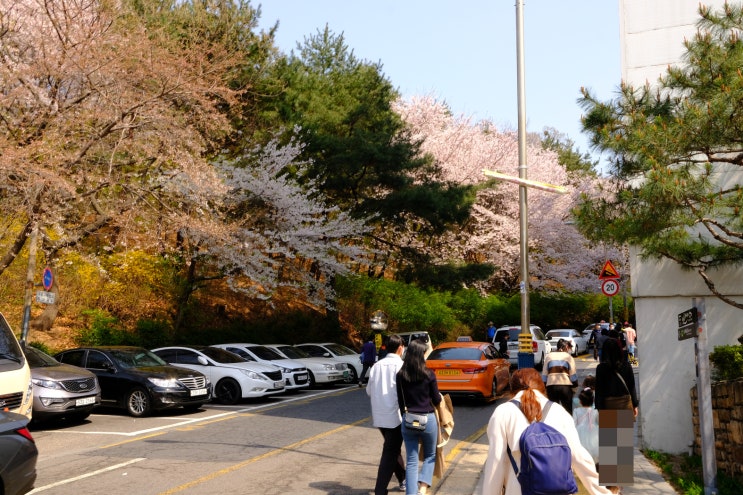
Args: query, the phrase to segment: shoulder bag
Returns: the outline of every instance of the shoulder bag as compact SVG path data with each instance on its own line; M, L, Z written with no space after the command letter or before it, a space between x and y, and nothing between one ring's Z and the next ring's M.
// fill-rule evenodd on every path
M426 429L428 418L428 414L419 414L408 412L407 407L405 401L404 392L404 388L402 394L404 407L403 422L404 426L409 429L414 430L422 431ZM402 381L400 384L402 390Z
M605 408L608 409L621 410L625 409L632 410L634 409L632 402L632 400L627 384L619 373L615 371L615 373L623 384L625 389L627 393L621 396L609 396L605 397Z

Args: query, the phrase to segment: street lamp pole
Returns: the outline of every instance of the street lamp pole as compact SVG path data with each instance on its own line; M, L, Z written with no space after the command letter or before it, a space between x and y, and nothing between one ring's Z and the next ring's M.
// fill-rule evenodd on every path
M519 188L520 247L520 272L521 280L520 284L521 300L521 333L519 337L519 347L518 362L519 368L534 367L534 355L532 351L532 339L530 329L529 288L528 239L528 217L527 186L520 183ZM525 83L524 69L525 59L524 55L523 14L523 0L517 0L516 7L517 63L518 130L519 178L527 181L526 132Z

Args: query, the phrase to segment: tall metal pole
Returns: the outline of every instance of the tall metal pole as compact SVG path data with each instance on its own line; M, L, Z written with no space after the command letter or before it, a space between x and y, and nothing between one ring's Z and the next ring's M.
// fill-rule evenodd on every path
M528 367L534 367L534 356L532 352L532 340L530 331L529 298L528 232L527 186L521 184L519 188L520 247L520 272L521 280L520 284L521 300L521 333L519 337L519 368ZM527 179L526 132L525 85L524 67L525 63L523 27L524 23L523 14L523 0L517 0L516 7L517 63L518 128L519 179Z
M38 222L34 219L29 241L29 257L27 271L27 277L24 298L24 310L22 322L22 330L20 342L21 346L25 349L28 336L32 301L33 300L34 280L37 252Z
M707 337L706 306L704 298L692 298L692 306L697 309L698 321L698 327L695 332L695 343L697 370L697 389L701 444L704 491L705 495L717 495L717 485L716 473L717 473L711 387L711 372L709 364L709 355Z

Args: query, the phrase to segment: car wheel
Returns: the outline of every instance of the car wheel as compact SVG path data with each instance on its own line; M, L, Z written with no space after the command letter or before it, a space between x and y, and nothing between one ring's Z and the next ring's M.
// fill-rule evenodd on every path
M349 377L346 382L349 383L356 383L358 380L358 374L356 370L353 366L349 366Z
M237 403L242 398L241 388L237 381L231 378L225 378L218 382L215 388L215 394L219 402L223 404L232 405Z
M316 385L316 381L314 376L312 372L308 370L309 378L309 388L314 388Z
M152 406L150 398L145 389L140 387L136 387L129 392L126 398L126 409L129 415L135 417L142 417L149 414Z
M578 357L579 353L577 343L573 351L573 357Z

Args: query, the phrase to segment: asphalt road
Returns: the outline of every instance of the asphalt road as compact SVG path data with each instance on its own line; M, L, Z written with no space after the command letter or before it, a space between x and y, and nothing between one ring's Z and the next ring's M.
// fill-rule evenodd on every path
M263 400L246 401L234 406L207 405L195 413L167 412L136 420L116 410L96 412L84 423L76 425L59 424L34 427L33 434L40 452L35 493L55 495L88 495L245 494L344 494L359 495L372 493L382 441L381 435L371 424L369 400L363 388L342 385L330 389L310 390ZM444 450L453 467L460 452L483 435L489 418L499 400L488 404L466 401L454 401L455 426L452 438Z

